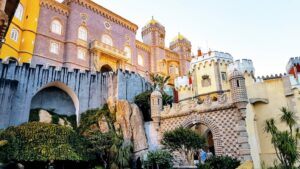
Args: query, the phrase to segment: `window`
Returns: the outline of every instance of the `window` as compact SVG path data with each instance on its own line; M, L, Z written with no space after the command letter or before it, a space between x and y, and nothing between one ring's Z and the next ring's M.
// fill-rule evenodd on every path
M207 75L203 75L202 78L202 82L201 80L202 87L207 87L211 85L211 80L209 76Z
M138 55L138 65L143 66L144 66L144 59L142 55Z
M53 33L61 35L62 33L62 23L61 25L60 21L56 20L53 20L51 24L51 32L53 32Z
M240 87L240 85L239 80L236 80L236 86L239 87Z
M23 5L20 3L17 8L15 12L15 15L14 15L18 20L22 21L24 8L23 9Z
M127 58L131 58L131 48L127 46L124 48L125 55Z
M175 67L175 74L178 75L179 75L179 71L178 67Z
M84 60L86 59L86 50L81 48L78 48L77 55L79 59Z
M101 42L102 40L102 43L104 43L108 45L113 46L113 42L111 37L109 35L105 34L102 36Z
M225 81L223 82L227 81L227 76L226 72L221 72L221 75L222 81Z
M59 44L56 42L50 42L50 52L55 54L59 54Z
M86 41L87 41L87 33L88 35L87 30L85 27L81 26L78 28L78 39L80 39Z
M16 42L18 41L18 39L19 33L17 29L13 28L11 31L10 38Z
M172 64L169 68L169 74L175 74L175 68Z

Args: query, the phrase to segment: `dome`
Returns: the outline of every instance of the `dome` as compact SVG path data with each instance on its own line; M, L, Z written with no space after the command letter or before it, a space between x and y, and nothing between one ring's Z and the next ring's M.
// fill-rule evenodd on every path
M151 94L151 97L162 97L162 95L158 90L154 90Z
M186 38L181 34L179 32L177 36L173 38L173 41L180 40L187 40L187 38Z
M242 77L243 79L243 75L239 70L235 69L229 74L229 80L235 78L241 78Z

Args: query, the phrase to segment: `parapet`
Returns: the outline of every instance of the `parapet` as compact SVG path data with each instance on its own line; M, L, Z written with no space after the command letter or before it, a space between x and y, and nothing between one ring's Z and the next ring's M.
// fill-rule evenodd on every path
M256 79L256 82L263 82L265 80L269 80L281 78L287 75L286 73L283 74L279 73L281 74L270 75L264 76L260 76L262 77L258 76Z
M246 73L250 74L254 76L255 70L255 68L254 68L252 60L247 59L243 59L241 60L237 60L232 63L228 66L228 72L231 72L235 70L235 69L239 71L243 74Z
M300 57L294 57L290 58L286 66L286 69L287 73L296 65L300 65Z
M182 77L177 77L175 80L175 89L178 90L181 88L191 87L190 86L189 81L189 77L187 76L180 76Z
M218 61L230 63L233 61L233 58L231 54L223 52L215 51L211 51L207 53L206 53L201 56L195 57L191 60L191 65L203 62L208 62L213 61L217 62Z

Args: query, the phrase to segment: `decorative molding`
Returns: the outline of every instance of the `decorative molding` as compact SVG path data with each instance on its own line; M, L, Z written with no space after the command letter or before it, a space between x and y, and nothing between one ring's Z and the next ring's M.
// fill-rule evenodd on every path
M64 4L58 2L54 0L41 0L40 3L40 5L49 9L51 9L60 13L66 16L70 15L69 14L69 7Z
M115 23L119 24L136 33L138 26L135 24L111 11L103 7L98 4L95 3L90 0L66 0L62 3L67 5L73 2L74 2L101 15L106 18Z
M144 50L145 51L150 53L151 51L150 46L149 46L146 44L140 41L136 40L135 43L137 48L140 49Z

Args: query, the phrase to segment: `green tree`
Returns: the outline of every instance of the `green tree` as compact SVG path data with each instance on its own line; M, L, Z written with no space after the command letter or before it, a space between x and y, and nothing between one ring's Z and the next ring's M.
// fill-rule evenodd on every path
M280 162L279 166L275 166L275 167L285 169L290 169L295 168L295 164L299 159L300 155L297 148L297 144L299 137L299 128L297 128L297 124L296 120L297 118L293 112L283 107L281 110L282 114L280 118L281 122L285 123L288 127L289 131L279 131L275 124L275 120L273 119L266 120L265 125L265 132L270 133L272 137L271 139L271 143L273 144L276 154L276 155Z
M165 132L163 135L162 144L166 146L166 148L172 150L170 151L175 151L184 152L186 156L187 161L190 163L191 163L191 158L194 152L199 150L200 148L204 147L206 143L204 138L192 130L188 128L179 127L172 131Z
M198 169L235 169L240 165L240 161L234 158L227 156L214 156L206 160L204 164L200 164L196 167L198 167Z
M162 94L164 92L163 90L168 81L169 81L170 77L171 76L162 76L158 74L155 74L151 73L150 75L150 79L153 83L153 89L154 89L158 88Z
M167 151L162 150L159 150L155 151L150 151L147 155L147 159L144 163L146 168L157 169L171 169L173 165L172 161L173 159L172 155Z

